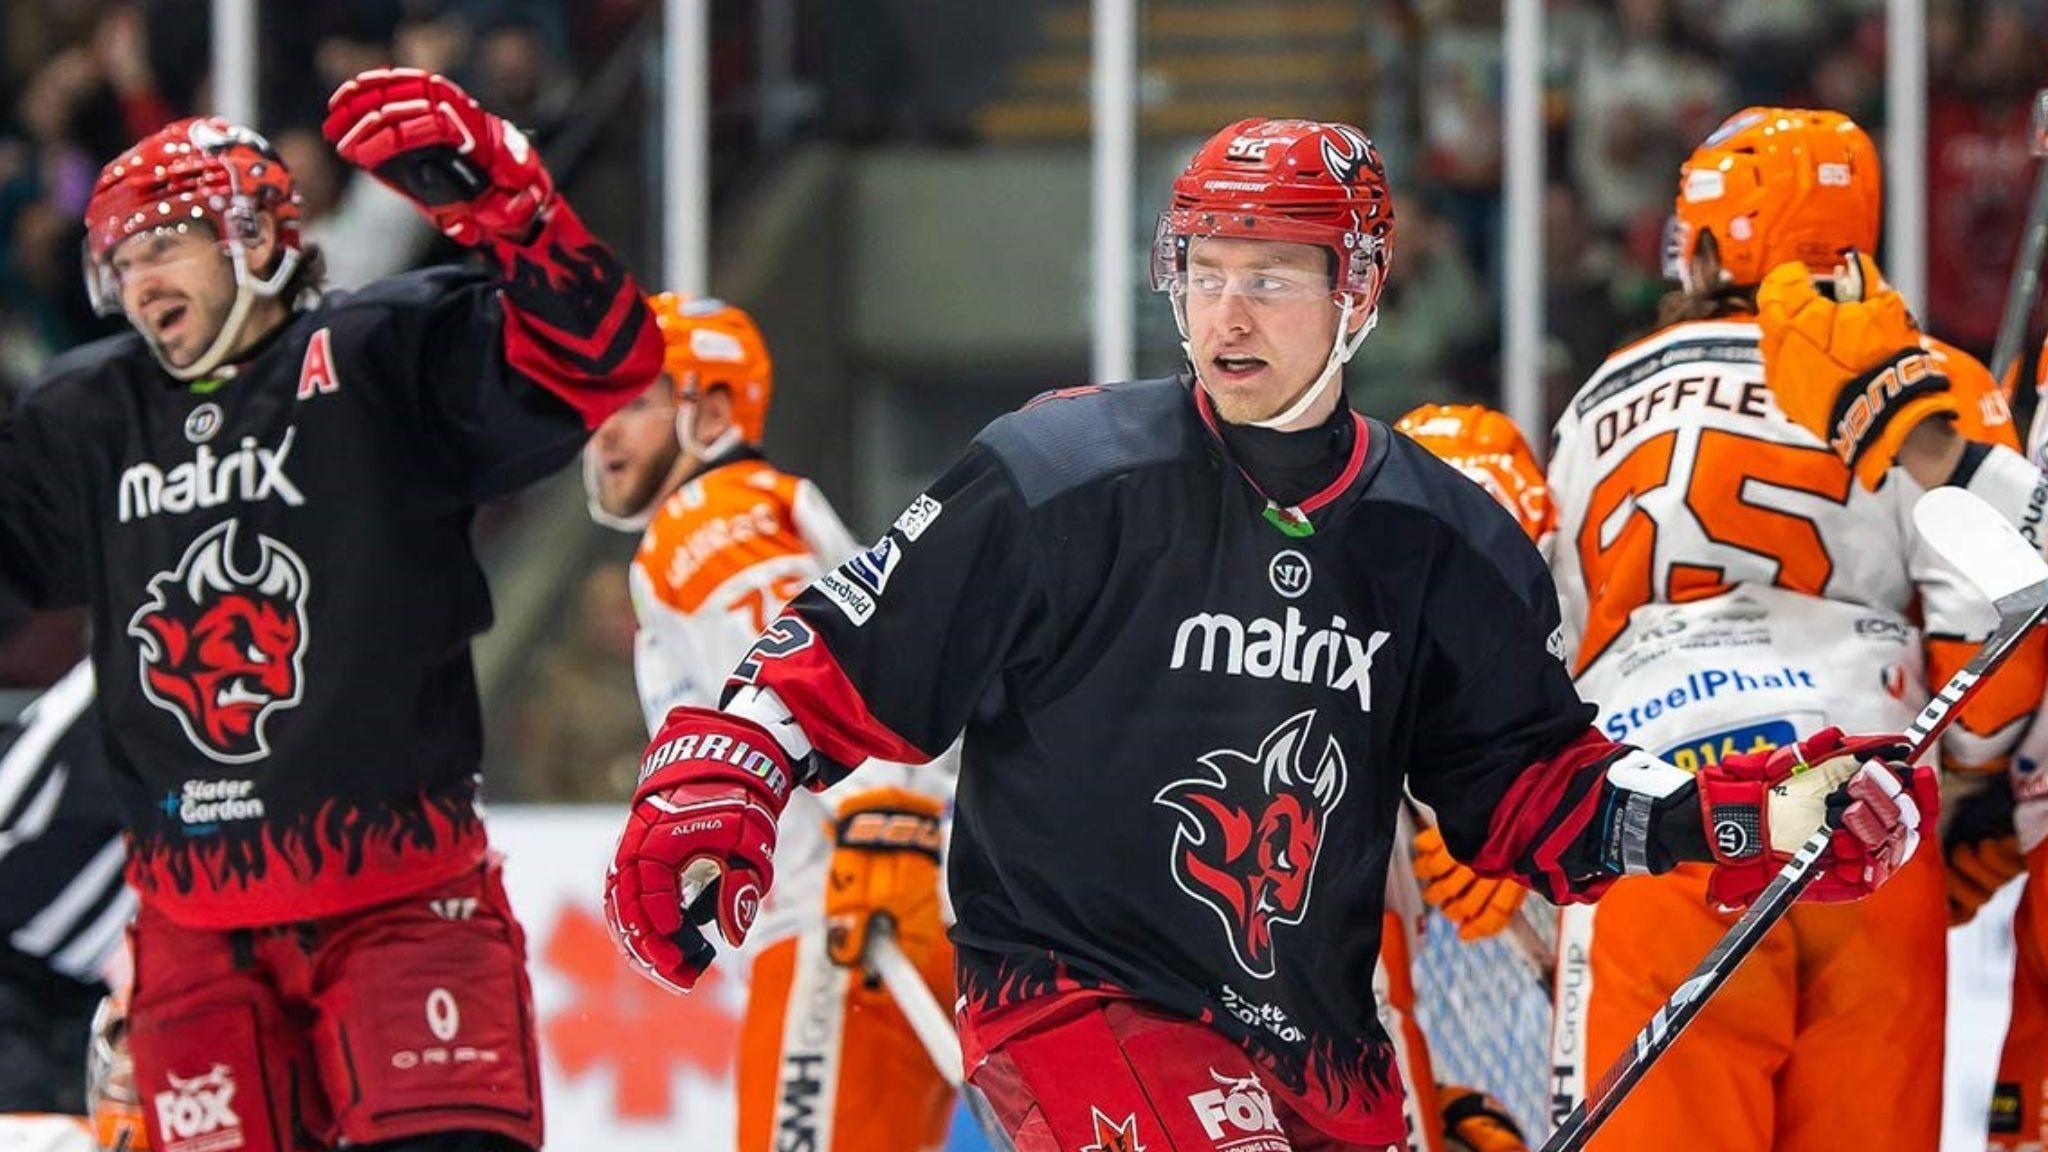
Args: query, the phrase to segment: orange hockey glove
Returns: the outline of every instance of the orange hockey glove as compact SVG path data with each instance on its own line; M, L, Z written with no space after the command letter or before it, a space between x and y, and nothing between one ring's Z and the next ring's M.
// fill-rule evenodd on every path
M1458 926L1460 939L1470 941L1493 936L1505 928L1521 907L1526 890L1512 881L1484 878L1452 857L1440 831L1433 825L1420 826L1412 848L1413 866L1425 899Z
M1438 1093L1441 1102L1447 1147L1462 1152L1528 1152L1525 1138L1500 1101L1482 1090L1458 1085L1439 1084Z
M937 799L908 789L887 787L855 792L840 803L825 899L829 956L835 964L852 967L862 963L874 917L889 916L905 954L922 969L945 945L939 898L942 805Z
M1860 253L1852 253L1834 277L1834 299L1823 294L1806 265L1797 261L1778 266L1765 276L1756 293L1765 377L1785 415L1829 443L1866 489L1873 490L1895 461L1901 445L1913 428L1932 416L1956 416L1960 410L1940 360L1922 348L1919 331L1902 297L1884 281L1874 262Z

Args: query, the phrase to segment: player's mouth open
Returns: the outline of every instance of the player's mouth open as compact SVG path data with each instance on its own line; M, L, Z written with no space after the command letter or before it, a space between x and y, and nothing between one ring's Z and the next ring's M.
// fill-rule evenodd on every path
M1254 374L1266 367L1266 361L1252 356L1227 354L1214 357L1212 363L1228 378L1243 378Z
M152 325L160 338L172 336L187 316L188 308L183 304L174 304L166 307L156 314Z

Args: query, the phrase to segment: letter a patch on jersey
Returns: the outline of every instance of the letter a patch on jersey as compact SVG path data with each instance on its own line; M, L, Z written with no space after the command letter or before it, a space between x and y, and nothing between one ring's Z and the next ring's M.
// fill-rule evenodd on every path
M304 402L317 394L338 392L339 381L334 369L329 333L329 329L323 327L316 332L309 342L297 389L297 399Z

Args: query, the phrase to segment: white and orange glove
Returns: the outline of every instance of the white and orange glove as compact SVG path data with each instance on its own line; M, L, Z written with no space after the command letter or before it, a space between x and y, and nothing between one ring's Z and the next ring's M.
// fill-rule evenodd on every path
M729 945L741 946L772 883L776 822L789 798L793 775L787 755L768 731L752 721L713 710L684 706L671 711L643 757L638 786L604 886L604 911L614 942L641 974L671 992L689 992L717 953L699 927L712 922Z
M1413 867L1425 900L1458 927L1460 940L1471 941L1493 936L1505 928L1521 908L1527 890L1513 881L1482 877L1452 856L1437 826L1419 823L1411 851Z
M939 896L942 804L938 799L900 787L880 787L856 792L841 801L833 829L834 849L830 860L825 902L829 958L838 966L859 967L863 962L876 917L888 917L905 955L923 969L946 948Z
M107 1152L145 1152L151 1148L129 1048L127 1000L125 994L117 993L102 998L92 1020L87 1073L87 1106L95 1144Z
M1916 851L1923 826L1932 831L1939 812L1939 792L1933 769L1897 762L1909 749L1899 736L1847 736L1831 726L1787 747L1727 756L1697 772L1698 791L1708 846L1715 863L1707 896L1723 907L1745 907L1755 899L1810 836L1825 824L1833 828L1830 846L1800 899L1813 903L1859 900L1880 886Z
M1808 266L1795 260L1769 272L1755 293L1765 377L1785 415L1829 444L1867 490L1873 490L1895 462L1907 435L1923 421L1938 416L1956 417L1961 410L1940 359L1922 347L1921 334L1903 298L1887 284L1870 257L1852 252L1832 276L1832 296L1824 293Z
M525 135L515 125L485 110L457 84L442 76L408 67L369 70L344 83L330 98L322 132L344 160L367 171L418 206L442 232L461 245L475 246L493 238L521 247L532 238L556 197L553 180Z

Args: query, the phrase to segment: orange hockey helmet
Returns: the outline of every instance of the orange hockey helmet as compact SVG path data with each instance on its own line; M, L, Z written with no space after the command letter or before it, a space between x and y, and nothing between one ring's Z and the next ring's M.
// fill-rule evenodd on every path
M713 297L686 298L677 293L662 293L648 299L665 341L664 369L670 378L679 402L694 399L724 386L732 396L732 412L739 439L747 443L761 442L772 391L772 364L762 336L748 312Z
M1555 528L1555 512L1544 474L1522 434L1505 414L1482 405L1422 404L1403 416L1395 427L1484 488L1517 519L1532 541L1539 541Z
M1710 287L1688 282L1701 235L1713 235L1725 286L1746 287L1759 284L1773 267L1800 259L1820 275L1837 266L1848 249L1874 253L1881 229L1881 162L1871 138L1847 116L1833 111L1751 106L1729 118L1682 164L1668 255L1674 266L1668 272L1692 291Z

